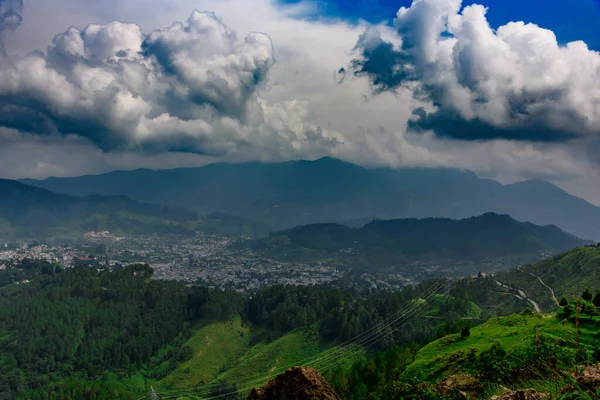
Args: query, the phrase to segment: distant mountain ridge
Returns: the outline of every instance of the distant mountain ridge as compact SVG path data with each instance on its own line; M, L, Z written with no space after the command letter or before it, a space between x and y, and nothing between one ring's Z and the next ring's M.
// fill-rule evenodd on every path
M453 169L433 168L367 168L327 157L314 161L294 161L270 164L257 162L237 164L217 163L195 168L185 168L166 170L148 170L120 171L74 178L51 178L43 180L25 180L21 182L72 195L125 195L140 201L175 205L206 214L217 211L248 218L276 230L314 223L347 221L376 217L381 219L438 217L463 218L491 212L510 215L517 220L530 222L540 225L555 225L579 237L600 240L600 208L570 194L550 183L538 180L526 181L505 185L493 180L479 178L473 172Z
M74 239L80 237L82 233L89 231L101 231L108 230L116 234L179 233L191 233L187 226L197 219L197 213L176 207L145 203L141 203L124 196L106 196L96 195L80 197L57 193L38 187L26 185L16 181L0 179L0 242L4 241L37 239L41 240L54 239Z
M343 225L330 223L301 226L283 231L271 233L267 238L246 242L246 246L275 258L304 260L315 260L333 257L343 259L348 263L359 262L371 269L393 266L403 269L416 264L449 266L467 263L483 264L495 260L538 260L544 255L553 254L590 243L565 232L554 226L539 226L526 222L519 222L507 215L487 213L480 216L457 220L441 218L383 220L375 220L359 228L350 228Z

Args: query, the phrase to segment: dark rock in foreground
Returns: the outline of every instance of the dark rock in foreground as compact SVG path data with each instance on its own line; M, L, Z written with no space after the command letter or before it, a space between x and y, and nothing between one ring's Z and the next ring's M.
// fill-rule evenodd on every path
M600 390L600 364L596 364L598 365L587 366L583 368L582 374L576 377L573 377L576 383L568 386L561 391L561 395L573 393L585 392L592 395L596 395Z
M315 369L308 367L294 367L289 369L272 380L264 387L252 390L248 396L248 400L342 400L331 387Z

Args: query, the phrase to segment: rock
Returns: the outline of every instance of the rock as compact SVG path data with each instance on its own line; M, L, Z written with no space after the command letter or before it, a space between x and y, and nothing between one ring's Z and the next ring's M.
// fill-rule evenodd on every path
M479 380L468 374L461 374L459 375L454 375L446 377L435 385L435 390L442 395L461 395L460 397L466 398L479 397L483 394L484 388L482 384Z
M272 380L264 387L252 390L247 399L250 400L341 400L331 387L315 369L308 367L294 367L289 369Z
M595 391L600 388L600 364L593 366L588 366L584 367L583 374L576 378L577 383L581 386L585 388L586 390L590 390Z
M599 389L600 391L600 364L596 364L598 365L586 366L584 368L582 374L577 377L573 376L577 384L575 385L570 385L566 387L561 390L561 394L574 393L584 391L589 393L596 394Z
M521 390L511 391L498 396L493 396L490 400L533 400L544 399L550 397L545 393L537 392L536 390L531 388L532 389L527 389Z

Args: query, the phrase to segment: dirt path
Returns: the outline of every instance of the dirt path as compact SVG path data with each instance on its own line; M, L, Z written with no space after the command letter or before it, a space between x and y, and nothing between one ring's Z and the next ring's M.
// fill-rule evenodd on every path
M525 272L532 276L538 279L540 283L548 289L550 290L553 300L556 304L556 305L560 307L559 301L558 301L552 288L545 284L540 277L529 272Z

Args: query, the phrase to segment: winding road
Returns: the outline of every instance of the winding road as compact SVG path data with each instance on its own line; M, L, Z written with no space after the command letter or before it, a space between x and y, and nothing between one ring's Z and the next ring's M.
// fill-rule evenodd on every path
M538 303L531 299L527 297L524 291L520 289L518 289L512 288L496 280L497 284L502 287L518 293L507 292L507 294L513 295L519 299L527 301L531 303L537 313L541 313L541 309Z

